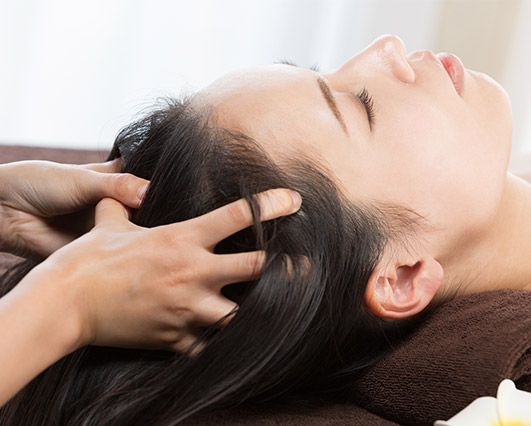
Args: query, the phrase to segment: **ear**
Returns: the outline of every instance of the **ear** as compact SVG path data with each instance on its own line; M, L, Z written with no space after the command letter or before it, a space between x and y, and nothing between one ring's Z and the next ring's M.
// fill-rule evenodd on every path
M432 256L406 264L392 263L383 264L380 262L369 278L365 293L365 303L371 312L381 317L396 318L405 318L416 314L423 310L431 301L442 283L443 277L443 268Z

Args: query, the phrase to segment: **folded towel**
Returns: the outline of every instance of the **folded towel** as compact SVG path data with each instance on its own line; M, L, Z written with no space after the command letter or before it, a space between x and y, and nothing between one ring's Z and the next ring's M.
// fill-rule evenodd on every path
M288 411L269 408L236 409L212 412L201 413L184 422L183 425L190 426L205 426L209 425L224 426L245 426L249 425L258 426L277 426L281 425L300 426L398 426L396 423L383 419L352 404L316 404L312 407L293 408Z
M384 418L406 425L431 425L436 419L449 419L479 396L495 396L498 384L505 378L513 379L519 389L531 391L531 292L522 290L501 290L476 294L449 302L440 308L405 341L378 364L366 370L352 385L348 393L352 402Z

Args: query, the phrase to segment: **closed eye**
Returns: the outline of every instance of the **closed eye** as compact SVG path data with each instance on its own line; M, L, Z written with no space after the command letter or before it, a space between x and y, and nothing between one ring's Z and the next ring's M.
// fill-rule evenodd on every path
M374 103L372 98L366 89L367 88L363 88L357 95L358 99L361 101L365 108L371 131L373 126L375 116L374 111Z
M373 125L375 120L374 103L372 97L364 87L356 96L363 106L366 112L370 131L372 132ZM343 118L337 107L336 103L326 82L319 76L318 82L323 93L332 111L338 120L344 131L348 134ZM281 60L274 63L298 67L294 62L287 60ZM307 68L318 73L320 69L318 63Z

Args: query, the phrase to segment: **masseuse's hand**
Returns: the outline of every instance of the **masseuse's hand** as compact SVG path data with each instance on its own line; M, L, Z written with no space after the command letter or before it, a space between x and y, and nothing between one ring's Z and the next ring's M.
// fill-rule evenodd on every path
M119 159L108 163L81 165L67 165L43 161L26 161L0 165L0 250L40 258L46 257L55 251L91 229L93 225L93 206L105 197L111 197L132 208L137 208L141 203L142 188L149 182L128 174L117 173L120 169Z
M265 255L261 251L221 255L212 253L218 242L253 224L250 208L245 200L239 200L199 217L182 222L153 228L143 228L129 222L127 210L117 201L105 198L96 207L96 224L94 229L77 240L53 253L47 260L30 272L18 286L52 283L46 287L57 294L58 302L54 310L64 324L77 324L77 347L89 344L122 347L163 349L181 352L186 350L200 334L200 327L211 325L233 311L236 305L222 295L221 288L226 284L245 281L259 277ZM279 188L258 195L263 221L296 212L300 206L300 195Z

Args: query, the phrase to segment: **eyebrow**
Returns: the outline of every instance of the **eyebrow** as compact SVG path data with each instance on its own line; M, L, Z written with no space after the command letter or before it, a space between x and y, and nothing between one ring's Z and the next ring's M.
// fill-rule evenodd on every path
M330 109L334 115L341 126L346 135L348 136L348 131L343 118L338 108L334 97L328 85L324 79L321 76L317 77L317 82L322 93Z
M328 85L324 79L319 75L316 80L323 95L331 111L336 118L343 130L348 137L349 134L344 119L337 106L337 103ZM295 63L289 60L281 60L274 63L284 64L295 67L299 67ZM314 65L308 69L315 71L319 71L319 65Z

